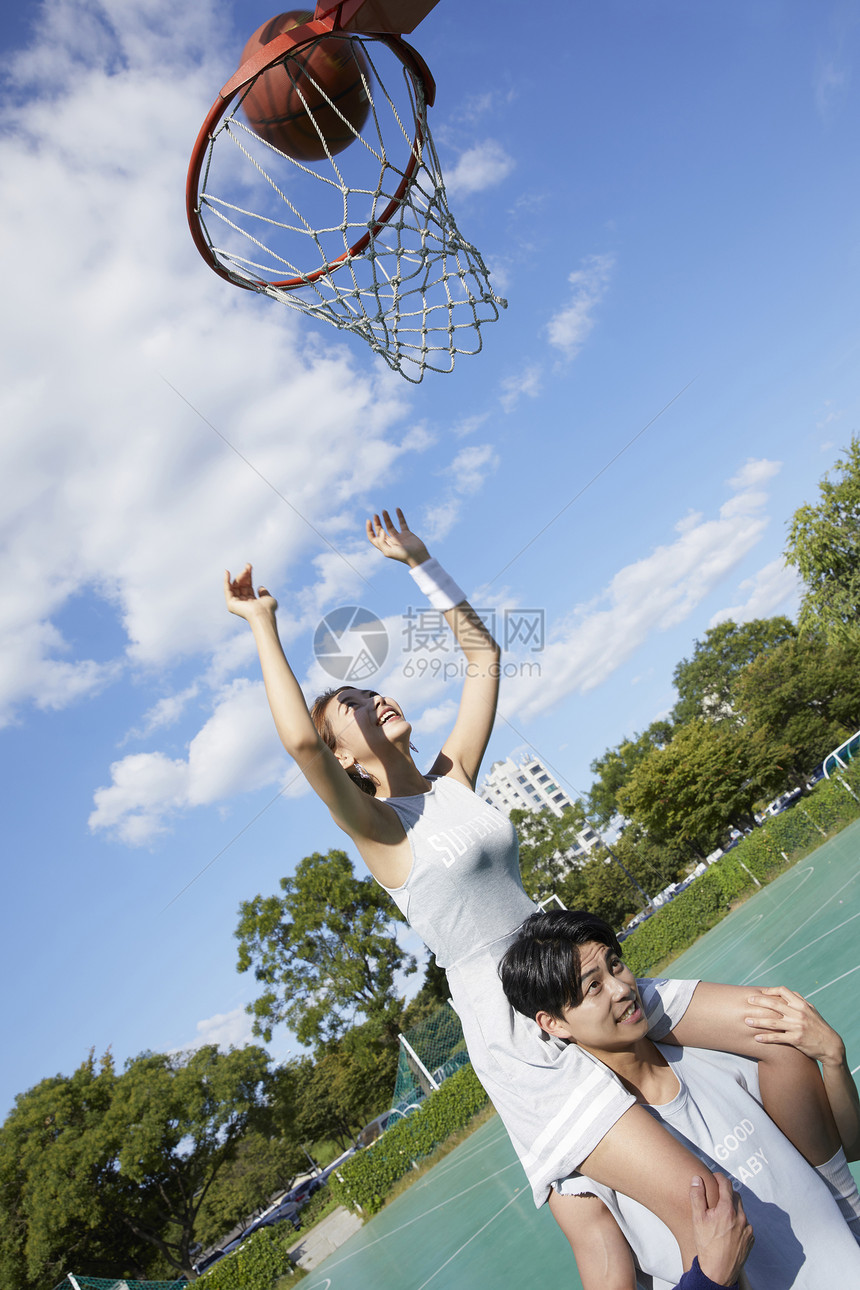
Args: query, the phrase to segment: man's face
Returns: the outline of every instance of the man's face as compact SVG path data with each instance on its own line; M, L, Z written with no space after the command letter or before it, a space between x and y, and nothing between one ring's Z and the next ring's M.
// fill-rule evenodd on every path
M582 999L578 1005L565 1007L561 1018L555 1018L544 1012L537 1014L538 1023L551 1034L571 1040L596 1055L623 1050L647 1035L648 1021L644 1014L634 976L612 948L597 942L590 942L580 947L580 971Z

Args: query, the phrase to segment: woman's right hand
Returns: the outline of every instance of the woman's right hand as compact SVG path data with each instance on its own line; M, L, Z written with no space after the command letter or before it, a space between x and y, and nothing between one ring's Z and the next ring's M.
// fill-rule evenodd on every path
M428 560L429 554L423 541L409 529L408 524L402 510L398 507L396 513L400 528L395 526L388 511L382 510L382 518L377 514L366 521L366 530L369 541L385 556L413 567Z
M229 571L225 571L224 589L227 607L230 612L248 621L262 614L273 615L277 608L277 602L262 584L255 593L252 580L252 564L247 564L236 579L231 579Z

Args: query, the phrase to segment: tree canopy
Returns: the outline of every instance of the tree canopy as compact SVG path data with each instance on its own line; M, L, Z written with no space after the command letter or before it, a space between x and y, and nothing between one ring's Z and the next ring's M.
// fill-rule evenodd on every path
M225 1054L206 1046L191 1055L144 1054L130 1061L118 1075L108 1054L97 1064L92 1055L72 1076L47 1079L18 1097L0 1132L0 1279L7 1290L39 1290L62 1279L70 1259L82 1262L96 1275L131 1276L153 1266L192 1276L191 1253L199 1209L220 1169L232 1158L244 1133L267 1116L268 1055L252 1046Z
M703 858L723 841L731 825L752 825L754 806L761 793L761 784L749 755L749 747L743 733L727 722L715 724L699 718L681 727L670 744L639 763L619 798L624 813L638 821L654 841L688 846L694 855Z
M254 1017L254 1033L270 1040L274 1025L285 1021L302 1044L316 1046L321 1054L330 1042L339 1040L361 1017L395 1043L402 1003L395 984L395 974L415 972L416 960L397 944L395 929L403 919L390 897L371 877L356 878L350 858L341 850L331 850L325 855L316 853L301 860L293 877L281 878L282 896L257 897L240 905L238 971L252 969L265 990L248 1009Z
M785 554L786 561L797 567L805 587L799 618L800 633L819 632L830 640L856 639L860 628L860 437L854 436L833 468L835 478L827 474L820 483L820 502L816 505L806 504L796 511L790 524Z
M704 640L695 642L692 658L681 660L674 670L673 679L679 698L673 710L673 719L678 726L698 717L720 720L735 715L735 684L745 668L763 654L796 637L797 630L787 617L775 617L766 619L755 619L739 625L730 619L707 630Z
M588 795L587 804L590 817L605 827L619 810L619 794L629 780L637 765L655 750L666 746L672 738L673 730L671 723L664 720L656 720L643 732L630 739L623 739L616 748L607 749L602 756L591 763L590 769L597 777Z
M737 701L751 738L756 734L771 750L768 786L776 789L788 779L800 784L819 761L860 726L860 674L854 645L840 641L829 643L821 637L807 635L797 640L790 640L751 663L737 681Z

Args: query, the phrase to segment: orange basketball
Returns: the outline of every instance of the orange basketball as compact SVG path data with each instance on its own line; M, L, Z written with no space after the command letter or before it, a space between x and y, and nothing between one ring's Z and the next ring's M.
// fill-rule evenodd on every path
M363 53L346 37L324 36L286 56L286 60L260 74L243 99L242 107L250 127L264 140L296 160L316 161L344 150L356 138L349 125L358 133L366 121L370 104L361 74L369 78L369 67ZM310 21L314 15L308 10L295 10L278 15L259 28L247 42L242 55L242 64L260 48L282 33Z

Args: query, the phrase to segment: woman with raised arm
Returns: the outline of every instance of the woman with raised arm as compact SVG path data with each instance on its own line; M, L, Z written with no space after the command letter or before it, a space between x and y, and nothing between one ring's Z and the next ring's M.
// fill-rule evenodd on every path
M269 703L281 741L340 827L350 836L374 878L386 888L446 971L474 1070L499 1112L526 1171L537 1205L549 1199L553 1214L569 1238L577 1198L561 1196L551 1185L577 1169L648 1206L673 1230L688 1269L697 1251L690 1202L690 1178L702 1175L708 1210L718 1208L720 1193L712 1175L635 1101L619 1081L579 1048L544 1036L535 1022L514 1011L505 999L498 976L498 961L534 907L520 882L516 833L508 819L477 796L474 790L496 712L501 652L459 587L430 555L398 509L396 525L386 511L367 522L367 537L382 555L407 566L417 586L446 619L467 661L458 717L427 775L418 769L410 751L410 725L395 699L346 685L318 697L310 711L279 643L275 600L263 585L254 591L250 564L235 580L224 576L228 610L248 621L256 641ZM653 1038L767 1057L761 1064L762 1090L770 1115L814 1166L830 1160L840 1144L816 1065L792 1048L759 1046L743 1018L750 1013L748 990L693 982L640 982ZM818 1113L797 1121L794 1096L799 1078L815 1086L805 1105L817 1105Z

